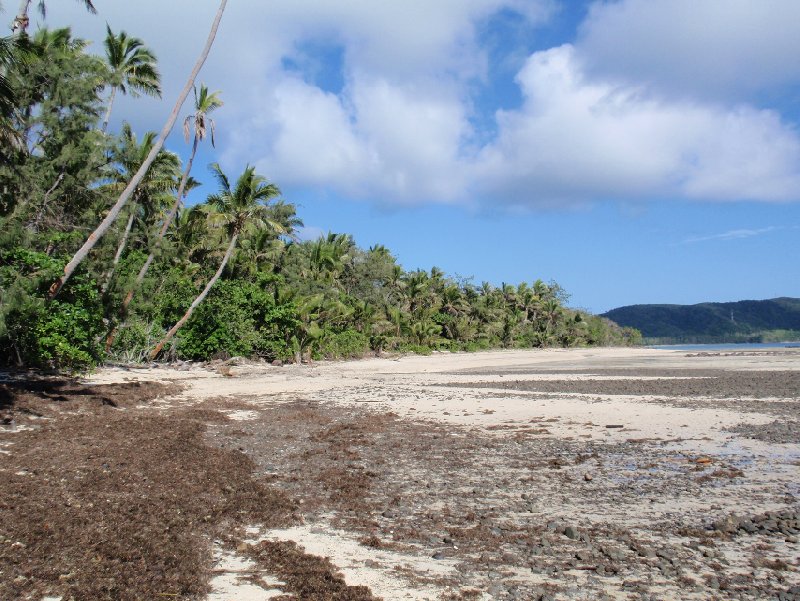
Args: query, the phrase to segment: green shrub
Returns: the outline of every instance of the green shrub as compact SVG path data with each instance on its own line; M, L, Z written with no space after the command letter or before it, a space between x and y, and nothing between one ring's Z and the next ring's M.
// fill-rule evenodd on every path
M189 276L176 270L169 270L164 266L159 265L157 269L151 269L152 276L146 279L142 288L135 294L133 303L131 307L131 315L135 315L143 321L156 324L166 331L182 317L198 293L198 289Z
M262 306L256 318L258 325L258 337L254 344L254 353L267 361L280 360L286 361L294 358L295 346L293 342L293 334L296 330L300 322L297 307L292 303L276 305L271 301Z
M155 324L136 318L127 321L117 332L111 352L116 359L130 363L136 363L144 361L148 357L149 353L165 333L164 329Z
M477 340L469 342L464 345L463 350L467 352L477 352L487 350L491 348L491 346L488 340Z
M361 358L365 355L369 348L369 338L364 334L355 330L347 330L338 333L326 332L323 336L320 342L318 351L320 356L331 359L344 359Z
M221 281L216 284L204 301L200 304L184 327L179 331L176 345L178 356L188 359L205 360L215 355L249 356L259 338L254 319L254 295L258 296L258 289L251 283L239 281Z
M102 360L103 352L99 340L104 331L101 306L94 285L80 284L70 287L71 292L78 297L64 301L56 300L46 303L42 300L30 297L19 306L12 309L5 315L6 335L15 355L25 366L70 371L86 371Z
M95 281L80 269L54 301L48 302L44 300L49 285L60 273L63 267L62 261L41 252L19 248L13 248L0 253L0 341L6 360L32 367L70 371L85 371L103 359L103 351L99 342L104 330L102 302Z

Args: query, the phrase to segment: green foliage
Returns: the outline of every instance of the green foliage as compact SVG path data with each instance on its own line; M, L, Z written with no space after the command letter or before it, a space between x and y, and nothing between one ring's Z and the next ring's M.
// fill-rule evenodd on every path
M623 346L639 346L643 344L643 337L640 331L634 328L628 327L624 327L621 331L621 339Z
M9 343L24 365L66 371L84 371L94 366L101 360L103 355L101 346L97 342L97 337L103 332L102 321L98 303L63 302L55 301L46 306L40 302L30 302L9 312L5 318Z
M297 308L293 303L274 305L262 313L262 317L259 321L259 336L254 347L255 354L267 360L288 360L294 355L294 346L292 333L297 330L300 324Z
M259 339L255 316L269 297L255 285L241 281L223 281L216 285L205 300L196 310L186 325L180 332L177 344L178 356L189 359L205 359L215 356L247 356L251 354Z
M329 359L348 359L361 358L366 354L370 347L369 339L366 335L355 330L346 330L338 333L327 332L323 335L317 352L323 357Z
M123 325L116 334L111 351L114 358L125 363L136 363L144 361L152 348L163 335L165 331L155 324L147 322L139 318L134 318Z
M766 330L760 333L761 342L767 343L772 342L795 342L800 341L800 330L777 329L775 330Z
M16 107L11 121L21 140L19 145L0 145L0 207L0 213L10 214L36 231L49 227L66 232L73 225L84 226L87 213L97 208L99 197L96 189L90 185L97 177L105 161L106 141L94 127L102 105L100 97L105 70L100 59L85 52L87 42L72 37L70 29L42 30L34 35L24 59L16 62L8 76L15 93Z
M489 350L491 347L489 343L485 341L474 341L472 342L468 342L464 344L462 350L466 352L477 352L487 350Z
M0 302L0 344L8 361L28 366L69 371L83 371L97 364L104 355L97 341L103 330L103 317L101 300L95 282L84 275L77 276L59 300L46 304L36 292L61 267L59 262L43 253L17 248L1 254L0 280L3 292Z

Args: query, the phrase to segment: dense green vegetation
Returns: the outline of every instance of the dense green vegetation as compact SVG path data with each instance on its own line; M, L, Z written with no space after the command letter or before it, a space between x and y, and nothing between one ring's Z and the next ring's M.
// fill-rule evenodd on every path
M638 329L648 342L665 344L676 343L772 342L800 340L800 299L786 297L759 301L748 300L723 303L704 303L693 305L635 305L614 309L602 315L621 325Z
M247 167L231 178L218 165L211 166L217 185L209 191L207 201L191 208L182 206L186 191L197 185L190 173L198 144L214 136L212 113L222 107L224 94L196 86L193 107L184 123L186 138L194 141L186 165L152 132L136 132L127 124L116 133L107 130L116 95L161 94L156 58L142 40L108 28L104 57L89 54L87 41L75 38L69 29L40 29L29 36L23 26L0 45L0 363L55 369L84 369L104 360L142 361L150 357L199 359L237 355L296 361L317 357L359 357L368 352L452 350L636 343L638 333L565 306L567 295L557 284L539 281L498 287L450 278L438 269L405 271L386 247L359 248L348 234L332 234L313 241L299 241L295 235L302 223L293 204L281 199L278 187Z

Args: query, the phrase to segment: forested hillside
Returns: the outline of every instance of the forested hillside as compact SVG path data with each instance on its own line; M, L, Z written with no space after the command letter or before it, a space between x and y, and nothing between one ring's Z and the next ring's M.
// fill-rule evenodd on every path
M11 365L65 369L85 368L107 359L127 361L243 355L295 361L311 357L348 357L389 350L427 352L432 349L467 350L506 347L635 343L638 333L617 327L602 318L565 307L566 293L552 281L496 286L455 279L437 269L405 271L386 247L359 248L349 235L337 232L313 241L299 241L295 235L302 223L294 205L249 165L230 173L219 166L192 165L198 147L215 143L214 115L224 109L224 93L189 79L190 105L181 109L188 147L177 136L170 139L173 149L160 147L165 137L124 125L118 132L108 128L119 95L162 94L158 63L144 40L109 26L102 56L92 55L87 40L77 39L68 28L27 32L27 21L19 18L14 35L1 41L0 58L0 362ZM198 185L191 173L210 168L215 181L201 205L183 206L187 191ZM184 161L174 149L186 149Z
M800 299L785 297L760 301L750 300L722 303L704 303L693 305L666 305L655 304L626 306L612 310L602 315L620 325L639 329L645 338L681 342L762 342L800 340Z

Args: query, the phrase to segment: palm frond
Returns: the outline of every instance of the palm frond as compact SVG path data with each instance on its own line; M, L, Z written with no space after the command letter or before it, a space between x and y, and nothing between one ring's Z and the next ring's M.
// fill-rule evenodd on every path
M219 164L215 162L210 165L209 167L224 192L230 193L231 189L230 182L228 178L222 170Z

